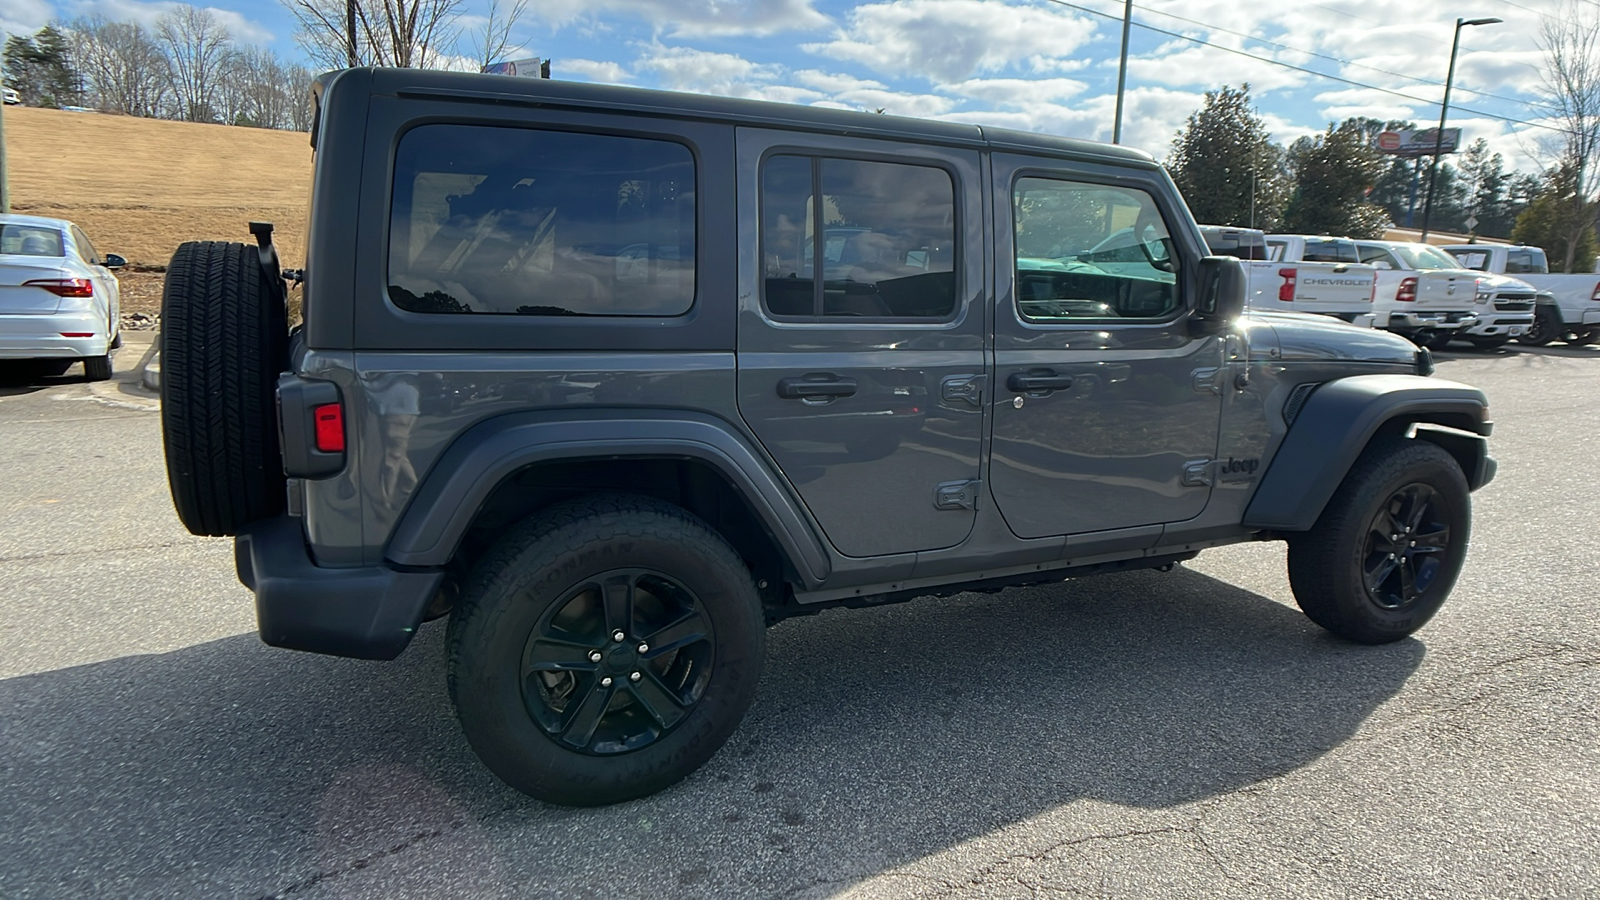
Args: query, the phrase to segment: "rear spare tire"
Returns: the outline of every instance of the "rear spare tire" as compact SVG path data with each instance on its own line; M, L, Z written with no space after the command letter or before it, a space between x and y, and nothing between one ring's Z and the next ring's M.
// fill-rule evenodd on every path
M287 364L287 325L282 281L263 263L261 250L238 242L190 242L180 245L168 267L162 304L161 388L164 443L170 490L180 519L194 535L231 536L249 522L282 514L285 503L285 481L277 435L275 383Z

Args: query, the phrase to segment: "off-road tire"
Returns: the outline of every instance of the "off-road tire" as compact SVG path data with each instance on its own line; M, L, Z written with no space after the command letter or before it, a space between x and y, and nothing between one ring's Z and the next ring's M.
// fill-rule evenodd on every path
M258 249L241 243L191 242L180 245L168 266L162 304L161 390L164 443L169 485L179 517L194 535L233 536L246 523L281 514L285 505L285 481L277 435L275 381L287 365L287 327L282 284L262 266Z
M1558 315L1545 306L1536 307L1534 322L1525 333L1516 339L1524 345L1539 347L1547 345L1562 335L1563 327Z
M702 521L678 507L645 497L609 494L579 498L533 515L501 538L474 566L449 623L448 685L457 715L469 743L492 772L518 790L544 801L573 806L604 805L644 796L676 783L707 761L735 730L754 695L763 659L765 622L749 569L729 545ZM607 750L598 743L601 726L590 729L596 743L577 749L564 742L569 735L535 717L552 715L537 674L526 671L535 643L547 635L553 617L585 602L586 585L640 571L656 572L683 585L706 621L714 656L702 668L710 673L696 701L671 727L643 718L644 705L633 713L660 733L635 749ZM636 700L626 671L611 671L612 657L589 666L590 676L577 671L592 652L630 654L644 635L629 633L625 642L605 643L614 621L607 616L598 647L578 650L573 666L567 703L572 722L583 712L584 697L598 696L599 716L626 715ZM615 676L614 693L592 694L608 671ZM636 740L623 733L610 747L627 747ZM643 658L628 667L656 664Z
M1456 460L1442 448L1423 439L1388 437L1375 440L1354 464L1311 531L1289 538L1288 574L1298 605L1312 621L1343 639L1376 645L1403 639L1424 625L1444 603L1461 570L1470 536L1470 497L1466 480ZM1413 601L1394 607L1379 602L1363 581L1364 572L1381 565L1384 554L1372 548L1373 525L1381 510L1399 494L1419 484L1432 491L1439 503L1438 516L1448 528L1449 539L1425 588Z
M97 382L110 380L113 376L113 366L111 357L109 353L105 355L82 358L86 381Z

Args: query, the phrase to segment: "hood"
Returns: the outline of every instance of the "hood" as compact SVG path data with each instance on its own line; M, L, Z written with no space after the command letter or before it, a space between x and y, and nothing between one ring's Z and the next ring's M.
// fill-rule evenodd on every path
M1347 361L1415 366L1417 347L1406 339L1383 331L1352 325L1328 316L1300 313L1251 311L1244 317L1256 325L1270 328L1277 340L1280 361Z
M1512 277L1497 274L1478 272L1470 272L1481 281L1484 286L1496 291L1502 290L1519 291L1529 293L1538 293L1537 289L1528 283Z

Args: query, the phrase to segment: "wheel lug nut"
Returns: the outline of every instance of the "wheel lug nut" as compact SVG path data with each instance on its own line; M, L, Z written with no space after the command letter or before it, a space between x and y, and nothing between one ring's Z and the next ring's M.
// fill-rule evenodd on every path
M592 662L598 663L602 660L602 655L597 649L588 653L588 659Z
M608 676L600 679L600 685L603 687L610 687L613 683L613 679Z
M640 672L635 671L631 673L629 677L630 681L635 682L639 682L642 676Z
M613 631L612 637L613 641L619 643L625 640L626 635L622 630Z
M648 652L649 648L648 644L644 643L640 643L637 648L637 651L640 655Z

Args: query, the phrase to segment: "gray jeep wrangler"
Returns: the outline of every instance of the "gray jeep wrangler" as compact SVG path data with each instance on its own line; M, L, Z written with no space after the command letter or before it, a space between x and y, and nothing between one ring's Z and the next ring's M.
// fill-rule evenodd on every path
M395 658L425 620L448 616L448 683L464 732L487 767L518 790L560 804L602 804L642 796L678 781L706 761L736 728L758 685L765 627L790 615L1174 564L1223 543L1284 539L1295 598L1313 622L1353 642L1394 642L1425 624L1453 588L1469 542L1469 493L1493 477L1484 394L1431 377L1431 356L1400 338L1309 315L1242 315L1245 281L1238 259L1212 256L1167 174L1147 155L1118 147L974 126L623 88L441 72L353 69L315 84L314 183L303 273L280 272L269 226L253 225L257 243L185 243L172 258L164 295L163 419L170 486L181 520L197 535L235 535L238 577L255 592L261 639L276 646L361 658ZM304 320L290 330L285 301L300 290Z

